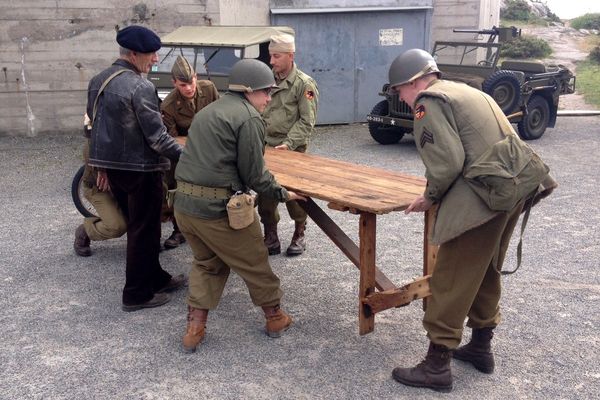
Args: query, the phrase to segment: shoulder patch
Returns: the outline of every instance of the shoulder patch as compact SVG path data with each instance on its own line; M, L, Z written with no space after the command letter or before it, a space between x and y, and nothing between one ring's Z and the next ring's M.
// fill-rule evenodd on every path
M315 95L314 91L309 89L310 90L306 90L304 96L310 101L312 101L314 99Z
M425 117L426 112L425 107L423 104L418 104L415 109L415 110L414 114L416 119L419 120Z
M434 138L433 133L429 132L426 128L423 128L423 133L420 140L420 147L423 148L424 148L425 144L428 143L434 144Z

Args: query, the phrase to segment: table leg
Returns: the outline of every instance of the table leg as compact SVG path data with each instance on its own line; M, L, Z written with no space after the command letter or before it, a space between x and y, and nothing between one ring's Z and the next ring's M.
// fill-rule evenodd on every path
M359 295L359 334L362 335L372 332L374 329L375 316L370 307L361 300L370 294L375 292L375 267L376 245L376 215L371 213L361 213L359 225L360 251L360 272Z
M429 239L433 231L437 209L437 205L433 205L429 210L424 213L424 228L423 251L423 276L432 275L435 265L438 246L431 244ZM426 310L427 306L427 300L426 296L423 300L423 309Z

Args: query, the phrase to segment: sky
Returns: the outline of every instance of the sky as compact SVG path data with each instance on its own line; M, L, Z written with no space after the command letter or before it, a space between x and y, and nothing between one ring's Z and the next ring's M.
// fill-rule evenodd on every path
M546 2L551 11L557 15L560 19L570 19L589 13L600 13L600 0L541 0Z

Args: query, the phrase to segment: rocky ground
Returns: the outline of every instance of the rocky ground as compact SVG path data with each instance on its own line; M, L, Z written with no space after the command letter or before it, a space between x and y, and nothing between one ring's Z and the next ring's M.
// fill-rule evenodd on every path
M565 26L556 25L547 27L537 26L523 28L523 34L531 35L546 40L553 49L553 53L549 58L544 61L550 64L561 64L568 68L576 74L577 63L585 59L588 53L582 50L582 45L588 35L593 34L588 32L584 32ZM560 97L559 109L572 110L587 110L596 109L596 107L586 103L582 95L576 91L576 93Z

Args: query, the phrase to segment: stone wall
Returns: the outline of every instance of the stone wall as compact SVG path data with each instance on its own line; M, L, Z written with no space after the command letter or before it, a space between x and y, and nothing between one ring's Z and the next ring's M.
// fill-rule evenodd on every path
M118 56L118 47L115 41L116 30L132 24L144 25L156 31L160 36L182 25L219 24L219 0L106 0L102 1L80 0L24 0L16 1L0 0L1 17L0 36L0 135L35 135L46 132L65 132L80 129L85 108L87 83L91 77L111 64Z
M487 40L487 36L483 37L472 34L460 33L453 33L453 28L472 29L480 30L483 29L488 29L494 26L499 26L499 20L500 0L434 0L434 9L432 21L433 32L432 33L432 40L450 40L454 41L479 39L480 40Z

